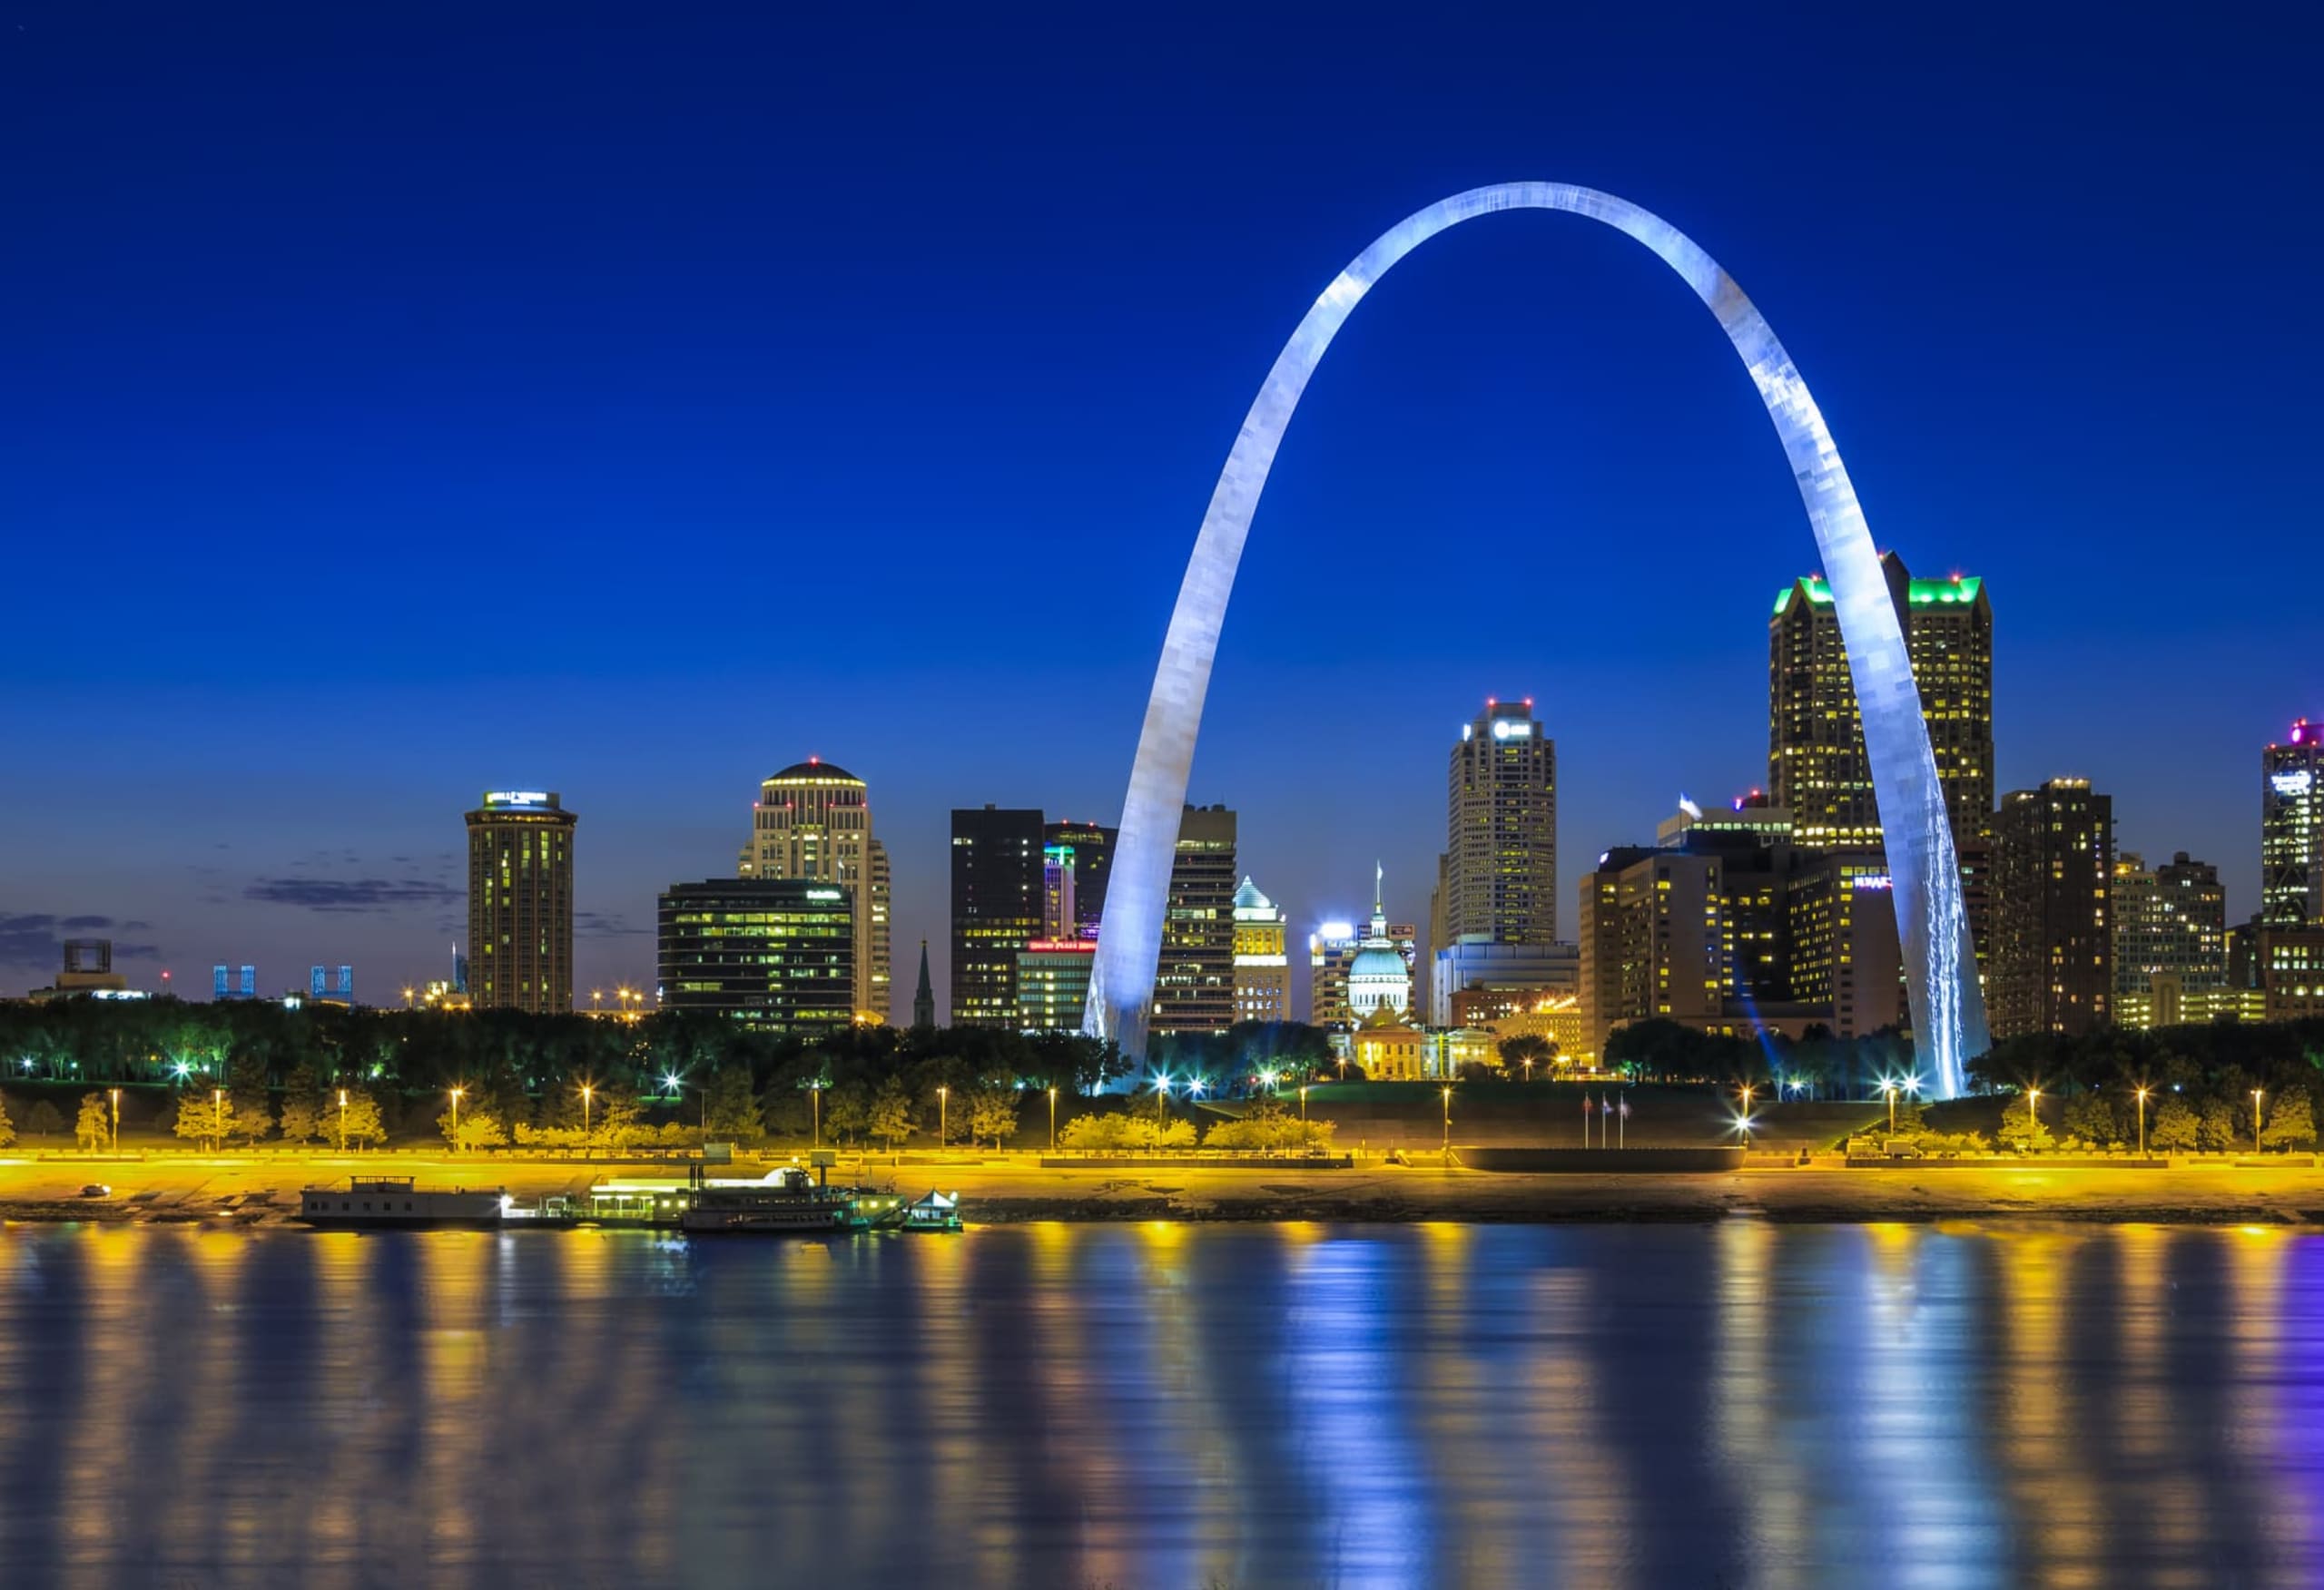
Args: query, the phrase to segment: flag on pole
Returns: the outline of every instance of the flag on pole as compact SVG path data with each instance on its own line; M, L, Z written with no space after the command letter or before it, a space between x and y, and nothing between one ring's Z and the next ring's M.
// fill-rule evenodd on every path
M1585 1090L1583 1101L1584 1147L1589 1145L1590 1123L1594 1113L1594 1103L1590 1094Z
M1620 1097L1619 1104L1619 1114L1624 1121L1628 1119L1631 1112L1626 1094Z

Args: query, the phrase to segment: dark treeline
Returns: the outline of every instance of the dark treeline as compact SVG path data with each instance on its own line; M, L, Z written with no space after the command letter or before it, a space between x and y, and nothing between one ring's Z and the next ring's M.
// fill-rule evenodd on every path
M149 1122L155 1093L200 1098L216 1089L234 1096L237 1119L255 1124L303 1101L326 1136L339 1089L357 1089L378 1104L388 1136L424 1132L457 1086L467 1123L489 1122L513 1138L521 1127L553 1132L653 1117L740 1138L804 1136L814 1120L840 1138L897 1135L945 1124L956 1138L1002 1112L1001 1094L1082 1097L1124 1071L1114 1047L1076 1035L867 1026L808 1036L749 1032L714 1016L656 1011L632 1021L576 1015L387 1010L251 1001L198 1004L162 1000L0 1002L0 1061L6 1081L31 1094L55 1093L71 1114L71 1091L126 1085L145 1096L128 1115ZM1291 1024L1244 1024L1225 1035L1158 1045L1156 1062L1180 1079L1203 1074L1215 1095L1241 1092L1257 1072L1321 1066L1329 1048L1321 1031Z
M767 1131L781 1133L808 1120L813 1087L847 1119L851 1102L892 1083L916 1100L943 1085L964 1091L983 1085L1084 1094L1119 1068L1109 1047L1076 1035L871 1026L807 1037L748 1032L715 1017L658 1011L633 1021L497 1011L443 1013L238 1002L195 1004L165 998L144 1001L62 1000L0 1003L0 1061L10 1082L24 1085L158 1085L182 1091L221 1088L241 1092L359 1086L376 1095L434 1098L461 1087L471 1113L494 1114L503 1124L564 1124L586 1084L599 1096L665 1101L673 1114L691 1119L707 1091L755 1100Z

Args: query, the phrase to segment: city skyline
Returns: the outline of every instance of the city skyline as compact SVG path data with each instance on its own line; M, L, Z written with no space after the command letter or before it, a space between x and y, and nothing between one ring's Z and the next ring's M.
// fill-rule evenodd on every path
M1180 152L982 126L891 213L853 206L828 240L765 220L764 191L825 207L891 168L895 148L848 116L844 87L734 101L744 136L699 171L697 147L614 115L587 89L635 41L574 42L569 78L513 84L510 117L434 132L410 120L411 80L366 68L367 34L342 20L271 38L231 20L156 38L91 86L101 36L61 17L15 46L54 70L18 102L39 114L84 92L116 131L9 179L41 225L5 269L18 311L9 510L23 582L71 594L21 615L6 693L13 769L0 790L0 970L20 988L48 979L62 937L112 936L131 981L202 995L212 963L254 964L270 992L351 962L364 999L446 974L466 918L456 814L488 788L555 788L586 820L576 866L576 988L648 980L659 891L731 873L748 789L812 754L867 780L894 866L894 941L946 941L946 814L990 800L1112 826L1171 585L1231 419L1346 240L1459 183L1554 168L1648 200L1711 244L1777 322L1832 415L1881 543L1926 576L1974 570L2007 613L1995 649L1997 790L2081 776L2114 796L2121 849L2216 863L2234 921L2258 909L2257 750L2319 710L2317 680L2249 666L2254 594L2299 584L2310 305L2244 290L2246 273L2307 254L2317 221L2265 199L2299 173L2248 74L2177 76L2195 43L2139 65L2081 61L2068 30L2027 24L2010 67L1960 40L1915 40L1928 70L1878 77L1893 113L1833 149L1821 191L1783 192L1781 131L1754 125L1751 63L1813 73L1813 29L1777 24L1728 55L1672 56L1652 105L1581 83L1556 97L1480 90L1379 132L1344 127L1343 85L1226 109ZM1682 790L1709 802L1763 781L1766 596L1812 568L1787 478L1716 339L1608 240L1517 220L1403 266L1312 393L1262 512L1188 799L1239 812L1241 859L1304 933L1365 912L1369 867L1385 861L1392 918L1423 921L1442 806L1429 767L1482 695L1531 694L1561 751L1561 845L1571 869L1650 832ZM657 653L644 618L722 589L721 566L773 534L805 531L804 590L854 578L845 646L768 619ZM1524 623L1427 625L1393 599L1423 570L1472 601L1474 565L1427 555L1450 533L1512 571ZM327 84L345 104L248 179L234 130L186 113L190 97L249 90L274 113ZM1089 580L1132 594L1059 658L1043 559L1081 547ZM932 39L879 65L924 90L893 136L923 140L969 97ZM2229 260L2149 201L2155 186L2197 172L2243 228ZM144 220L202 208L170 291L83 266L149 255ZM1096 73L1078 112L1167 104L1191 38L1135 73ZM1328 127L1333 170L1218 174L1222 151ZM580 141L504 226L505 178L537 169L525 118ZM651 209L655 250L598 247L600 197ZM2092 141L2067 184L2014 136L2035 121ZM940 262L923 243L1000 205L1005 244ZM1304 40L1263 22L1226 74L1263 76ZM2295 603L2264 632L2290 657L2315 655L2324 618ZM390 191L359 173L383 131L408 140L411 182ZM2122 339L2156 304L2190 309L2201 329L2179 339ZM2180 117L2236 144L2224 165L2169 136ZM1613 54L1622 30L1577 23L1570 51ZM1354 82L1391 68L1379 43L1354 45ZM1983 90L1979 119L1950 116L1963 74ZM487 599L529 615L506 631L479 622ZM486 27L476 72L520 44ZM1836 80L1841 113L1876 90ZM788 135L830 126L803 162ZM464 710L485 676L500 710ZM564 550L536 567L536 525Z

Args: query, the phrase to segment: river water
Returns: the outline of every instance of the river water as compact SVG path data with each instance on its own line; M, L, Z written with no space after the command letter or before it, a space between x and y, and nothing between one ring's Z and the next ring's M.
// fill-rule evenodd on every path
M0 1585L2314 1585L2324 1582L2324 1237L2234 1229L1774 1227L1739 1219L1704 1226L1030 1226L941 1235L686 1242L638 1232L327 1234L172 1227L11 1227L0 1232Z

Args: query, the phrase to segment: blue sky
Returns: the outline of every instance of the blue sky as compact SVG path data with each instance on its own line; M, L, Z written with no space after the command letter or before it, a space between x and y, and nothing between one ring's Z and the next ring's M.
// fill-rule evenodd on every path
M1983 574L1995 601L2002 787L2075 772L2114 793L2123 847L2216 859L2239 914L2255 905L2258 747L2324 703L2324 545L2314 499L2318 110L2300 70L2317 43L2267 10L1783 8L1180 7L129 6L56 1L1 11L0 504L11 588L0 712L0 986L44 981L65 918L89 918L202 986L213 960L257 961L270 987L347 959L372 995L434 971L461 932L460 813L483 788L556 788L579 812L582 982L649 978L655 890L731 869L758 779L812 751L865 775L895 860L900 970L928 936L942 990L948 810L990 800L1112 820L1182 561L1241 413L1306 301L1379 230L1449 191L1521 177L1595 184L1664 212L1728 266L1783 336L1831 419L1879 539L1921 571ZM1487 694L1535 696L1561 751L1563 897L1602 847L1647 836L1680 791L1718 797L1763 780L1768 608L1815 555L1773 434L1713 324L1643 250L1569 217L1513 216L1432 242L1365 301L1308 393L1259 514L1228 622L1191 796L1243 810L1245 864L1305 927L1361 908L1377 856L1396 916L1423 914L1451 740Z

